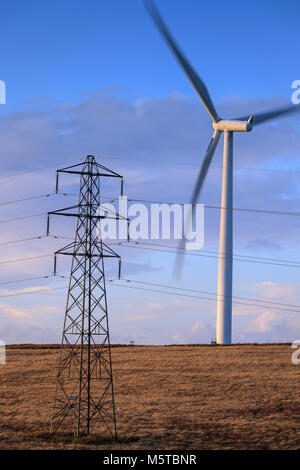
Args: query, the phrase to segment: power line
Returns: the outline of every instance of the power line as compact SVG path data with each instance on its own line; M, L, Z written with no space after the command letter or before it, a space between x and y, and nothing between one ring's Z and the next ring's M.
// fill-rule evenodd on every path
M217 301L217 299L213 299L208 297L199 296L174 292L165 291L156 289L150 289L139 287L131 286L127 286L120 284L116 284L112 282L109 282L110 285L115 286L126 288L133 289L150 292L165 294L176 295L181 297L185 297L203 300ZM279 308L267 305L266 306L260 305L256 305L248 303L233 301L232 303L249 306L257 308L265 308L274 310L287 311L293 312L296 313L300 313L300 310L287 309Z
M5 219L0 220L0 223L4 223L17 221L22 220L38 217L44 216L48 214L48 213L45 212L45 213L34 214L32 215L17 217L13 218Z
M226 208L219 206L204 204L204 209L219 209L236 211L243 212L258 213L274 215L300 216L300 212L286 211L272 210L264 209L242 208ZM0 203L0 206L12 204L31 200L40 198L49 197L57 195L70 196L78 196L73 193L47 193L49 194L44 194L21 199L17 200L8 201ZM174 204L183 206L189 203L184 203L165 201L157 201L140 199L128 198L128 202L140 202L156 204L165 204L172 205ZM13 221L17 220L21 220L27 218L37 217L46 214L42 213L43 214L38 214L27 216L20 218L15 218L3 220L0 220L0 223ZM111 196L102 196L102 199L107 199L111 202L113 202L119 198Z
M192 253L185 251L179 251L153 248L140 246L133 246L128 244L128 242L121 242L116 244L126 248L140 249L143 250L157 252L162 252L176 254L191 256L211 258L215 259L219 259L219 256L209 255L197 253ZM251 263L268 265L272 265L288 267L292 267L299 268L300 266L296 264L279 263L273 262L261 261L249 259L250 260L244 259L234 258L234 261L248 262ZM148 244L154 246L156 244ZM134 242L137 244L140 242ZM156 246L161 246L157 244Z
M296 313L300 313L300 310L294 310L300 307L288 304L283 304L281 303L249 298L249 300L258 302L262 303L257 305L253 304L244 302L233 301L234 304L249 306L257 308L266 308L274 310L287 311ZM117 283L117 284L114 283L115 279L108 280L110 285L144 291L158 293L203 300L217 301L218 300L209 297L199 296L189 294L185 294L176 292L171 292L163 290L143 288L134 286L128 286L121 284ZM61 287L56 287L44 289L40 289L32 291L26 292L19 292L12 294L0 295L0 298L15 297L15 296L36 294L43 293L55 290L65 289L68 286L59 286ZM207 291L201 291L189 289L179 288L173 286L150 283L125 279L121 279L121 281L138 283L185 291L190 292L201 293L201 292L205 293ZM5 282L0 285L7 284L10 282L21 282L29 279L28 277L27 279ZM292 309L286 308L276 307L272 305L288 306L293 307ZM35 278L30 279L38 279L50 277L51 276L43 276ZM233 297L247 300L248 298L240 297ZM218 294L207 292L210 295L216 295ZM263 303L273 304L271 305L264 305ZM59 277L64 278L64 275Z
M35 214L27 216L18 217L14 218L4 219L0 220L0 223L4 223L11 222L15 221L28 219L32 218L39 217L47 215L47 213L38 213L40 214Z
M42 167L33 168L28 170L24 170L24 171L12 174L1 176L0 179L5 179L18 176L21 175L38 171L43 171L41 170L48 169L54 167L56 167L62 164L77 162L78 161L78 159L74 160L70 160L62 161L49 165ZM79 158L79 160L82 160L83 160L83 158Z
M241 255L237 253L233 253L233 256L237 257L248 258L252 259L242 259L234 258L235 261L241 261L263 264L270 264L278 266L300 267L300 261L285 260L278 258L265 258L257 256ZM182 253L179 251L179 254L185 254L189 255L198 256L205 256L198 253L191 253L184 250L184 248L169 246L171 245L163 245L159 243L135 242L133 243L139 244L159 247L170 248L177 250L176 252L177 254L178 250L182 250ZM224 255L224 253L220 253L216 251L201 250L201 253L212 253L218 256L212 258L219 258L219 254ZM275 263L269 263L265 261L275 261ZM171 251L167 253L172 253Z
M21 279L15 280L10 281L0 282L0 285L6 285L16 283L29 281L43 279L48 279L55 276L52 274L47 274L49 275L46 275L35 277ZM56 276L57 277L64 278L66 277L62 275L60 276Z
M212 255L208 255L199 253L193 253L176 248L171 246L159 244L140 242L135 241L135 246L128 244L128 242L119 242L109 244L111 245L118 245L127 248L139 249L147 251L162 252L167 253L184 255L210 258L217 259L219 258L218 252L208 251L202 250L206 253L215 253L216 256ZM235 256L247 256L243 255L234 254L234 261L249 262L259 264L270 265L300 268L300 262L296 262L292 261L269 258L249 257L254 259L240 259ZM27 238L1 243L0 242L0 246L4 246L9 244L13 244L21 242L35 240L45 238L48 236L46 235L42 235L40 236ZM43 257L52 256L52 254L47 255L43 255L34 257L24 258L20 258L12 260L4 261L0 262L0 264L7 264L20 261L24 261ZM50 235L47 237L51 237L55 239L65 239L70 240L73 238L62 236ZM265 260L273 260L279 262L274 262L262 261ZM171 248L169 250L161 249L161 247ZM146 247L136 245L147 245ZM287 264L292 263L294 264Z
M0 246L6 246L4 245L14 244L26 241L30 241L44 238L47 235L44 235L40 236L32 237L16 240L14 240L6 242L0 243Z
M283 211L275 210L260 209L242 208L226 208L221 206L209 205L204 204L204 208L207 209L219 209L236 211L258 213L264 213L274 215L300 216L300 212ZM174 204L181 205L189 204L187 203L182 203L166 201L158 201L138 199L128 198L128 201L140 202L156 204L164 204L172 205Z
M21 258L4 261L1 261L0 264L7 264L11 263L24 261L36 259L42 258L49 257L53 256L53 253L49 254L48 254L36 256L25 258Z
M159 160L153 160L124 157L99 156L96 158L103 159L127 161L139 162L162 165L160 164L175 166L182 166L195 167L199 168L199 164L190 162L174 162ZM265 168L249 167L235 167L232 169L239 171L241 170L250 171L282 173L300 173L300 170L294 170L272 169ZM223 169L223 166L211 165L211 168Z
M30 241L40 239L46 238L63 239L73 239L70 237L61 236L53 235L38 235L40 236L26 238L17 240L14 240L6 242L0 243L0 246L6 246L4 245L14 244L26 241Z
M56 290L63 289L67 288L67 286L62 286L64 287L56 287L44 289L36 290L35 291L23 292L13 293L15 294L0 295L0 298L14 297L16 296L33 294L44 293L50 291Z
M148 160L137 158L122 157L102 156L96 157L101 160L105 159L114 160L139 162L162 165L162 164L178 166L182 166L199 167L199 165L195 163L189 162L172 162L161 160ZM62 164L72 163L79 160L70 160L65 160L48 165L43 167L39 167L33 168L16 173L5 175L0 177L0 179L5 179L18 176L51 168L56 167ZM256 171L260 172L283 173L291 173L295 174L300 172L300 170L294 169L296 170L270 169L266 168L248 167L234 167L234 170ZM221 169L224 167L220 166L212 165L213 168L217 168ZM83 160L82 158L78 159Z
M233 253L233 256L241 257L246 258L251 258L257 260L271 261L275 261L279 263L288 263L292 265L294 264L295 266L299 265L300 268L300 261L296 261L283 259L277 258L272 258L260 257L248 255L244 255L236 253ZM216 251L200 250L206 253L213 253L219 255L219 252Z
M269 258L254 256L248 255L244 255L237 253L233 253L233 256L245 258L249 258L257 260L269 261L273 261L285 263L295 264L295 265L300 267L300 261L296 261L283 259L275 258ZM147 242L139 242L135 241L134 243L139 244L143 244L151 246L163 247L168 248L173 248L177 250L181 250L185 251L184 248L176 247L169 245L149 243ZM201 252L215 254L219 256L219 254L223 254L225 253L220 253L217 251L201 250ZM239 261L243 261L244 260L239 260Z
M0 206L12 204L27 201L42 198L46 197L50 197L54 195L56 193L48 193L50 194L45 194L34 196L29 197L21 199L4 202L0 202Z
M24 202L36 199L45 198L46 196L46 198L54 196L62 195L63 196L72 196L75 194L60 192L57 193L55 192L51 193L49 193L33 196L27 197L22 199L0 202L0 206L8 205L17 203Z
M274 215L300 216L300 212L272 210L264 209L242 208L227 208L220 206L211 205L203 204L205 209L219 209L236 211L256 213L264 213ZM190 203L185 203L165 201L157 201L140 199L128 198L128 202L140 202L156 204L163 204L174 205L174 204L182 206L189 204ZM108 199L110 203L119 199L116 197L102 196L103 199Z
M276 258L269 258L238 254L239 253L233 253L234 258L235 257L250 258L256 260L252 262L260 261L261 264L273 264L281 266L296 267L300 267L300 261L296 261ZM62 239L73 240L73 238L64 236L56 235L39 235L39 236L27 238L0 243L0 246L19 243L21 242L41 239L49 237L56 239ZM143 242L133 241L131 243L145 245L157 248L165 248L177 250L176 253L180 250L182 251L181 255L182 254L197 256L205 256L199 253L192 253L188 252L181 248L168 245ZM129 242L117 242L109 244L111 245L132 246L126 244ZM201 250L202 253L210 253L219 256L219 252L217 251ZM241 259L234 259L237 261L243 261L250 262L253 260ZM274 261L275 263L264 263L261 261ZM162 252L173 253L173 251L161 250Z
M213 292L200 290L190 289L180 287L154 283L148 282L122 278L121 281L140 284L153 286L163 288L175 289L176 290L190 292L207 294L225 298L226 296L218 294L219 293ZM233 296L233 299L234 298L242 300L246 300L263 304L268 303L268 304L284 306L295 308L300 308L300 306L299 305L295 305L277 302L265 300L266 299L258 299L239 296ZM112 281L117 280L119 279L115 279ZM261 305L264 306L266 305Z

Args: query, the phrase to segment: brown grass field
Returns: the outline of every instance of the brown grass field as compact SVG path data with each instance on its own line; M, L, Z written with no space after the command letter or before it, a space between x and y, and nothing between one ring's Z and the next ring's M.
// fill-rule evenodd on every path
M55 375L59 349L48 346L11 347L7 351L7 365L0 365L0 449L144 449L148 450L185 449L300 449L300 399L299 390L300 366L293 365L291 361L292 350L290 345L268 345L200 346L127 346L113 347L112 352L119 437L119 441L115 442L103 435L94 435L76 440L71 434L50 438L48 434L55 383Z

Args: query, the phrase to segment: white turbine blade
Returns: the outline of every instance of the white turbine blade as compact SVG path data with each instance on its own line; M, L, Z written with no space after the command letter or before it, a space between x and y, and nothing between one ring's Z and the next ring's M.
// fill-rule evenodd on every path
M212 138L208 147L200 170L191 201L192 205L196 204L200 194L204 182L206 177L207 172L211 163L212 159L221 135L221 131L215 130Z
M201 167L199 173L196 184L194 188L193 194L191 200L192 207L187 219L184 224L185 227L188 227L191 221L193 211L193 207L196 203L198 199L200 194L210 165L221 135L221 131L215 130L212 138L208 147ZM181 275L183 260L183 256L181 256L185 247L186 241L185 234L184 232L183 237L180 241L174 267L174 273L175 277L180 279Z
M202 101L205 107L213 121L216 122L220 121L220 118L217 113L207 88L205 84L195 71L184 55L181 51L172 37L160 15L154 3L150 0L144 0L144 3L152 18L157 27L169 46L172 51L184 70Z
M253 126L260 124L284 115L291 114L295 112L300 112L300 106L294 105L288 105L290 106L283 107L273 110L266 112L255 114L253 116L252 122ZM248 120L249 116L244 117L240 118L237 119L243 121L244 121Z

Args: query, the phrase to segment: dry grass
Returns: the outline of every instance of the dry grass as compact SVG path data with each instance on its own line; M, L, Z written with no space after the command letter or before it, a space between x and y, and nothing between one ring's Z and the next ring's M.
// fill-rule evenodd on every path
M120 347L112 349L119 435L119 442L115 443L105 436L94 435L79 440L70 435L61 435L53 441L48 436L52 400L54 393L56 364L59 352L53 345L49 348L12 348L7 351L7 365L0 366L0 449L50 449L58 448L73 449L295 449L300 449L300 399L298 391L300 367L291 363L291 348L287 345L238 345L228 347L192 346Z

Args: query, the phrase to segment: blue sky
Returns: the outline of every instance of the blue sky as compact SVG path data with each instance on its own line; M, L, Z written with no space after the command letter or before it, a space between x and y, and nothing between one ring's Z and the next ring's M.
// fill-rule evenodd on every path
M0 129L1 201L9 201L54 191L56 163L82 158L87 154L103 155L102 163L125 176L127 196L136 198L188 202L199 165L211 135L210 120L186 78L154 27L140 0L104 2L36 2L10 2L2 6L0 25L1 45L1 80L5 80L7 88L7 105L0 105ZM272 108L290 102L292 81L300 79L298 54L299 34L299 5L297 1L231 2L213 2L157 0L157 4L174 35L197 70L205 80L220 114L228 117ZM251 134L236 136L235 143L234 203L238 207L291 211L299 211L300 143L299 123L293 118L286 119L259 127ZM132 339L140 343L209 342L215 335L216 306L214 301L200 301L108 286L112 340L127 342ZM7 342L55 342L60 338L66 293L62 290L46 294L0 298L1 325L0 336ZM299 261L299 218L295 217L234 213L234 251L246 255ZM298 268L236 261L234 265L234 295L300 305ZM233 340L238 341L292 341L300 336L300 314L235 305ZM176 285L172 277L173 255L122 248L124 277ZM183 280L177 286L215 292L217 287L217 262L215 258L190 257L186 260ZM63 246L64 240L42 240L0 246L2 261L42 255ZM1 207L0 220L54 210L68 205L72 198L40 199ZM0 268L0 282L47 274L52 271L52 258L5 264ZM45 234L45 217L1 224L0 243ZM220 205L221 144L213 160L201 201L207 205ZM205 250L216 251L218 247L219 211L205 210ZM0 296L19 293L23 290L62 285L64 281L50 279L27 284L3 286ZM8 178L4 176L55 163L53 168ZM72 228L57 221L53 233L72 235ZM255 168L289 170L281 172L246 170L242 168ZM78 187L66 181L66 189L73 193ZM61 274L67 274L69 265L61 263Z
M173 89L194 97L193 91L151 22L140 0L81 1L66 1L40 2L31 0L27 2L14 1L4 3L1 8L1 78L7 82L8 104L3 113L12 108L17 109L22 103L35 97L44 96L56 100L79 100L87 93L103 87L120 87L125 95L135 98L146 97L162 97ZM290 80L298 75L298 21L300 10L299 2L292 0L285 3L279 0L255 1L248 3L237 1L220 2L178 1L162 0L157 3L169 26L195 66L207 82L214 98L218 100L225 96L237 95L247 98L269 98L275 96L290 97Z

